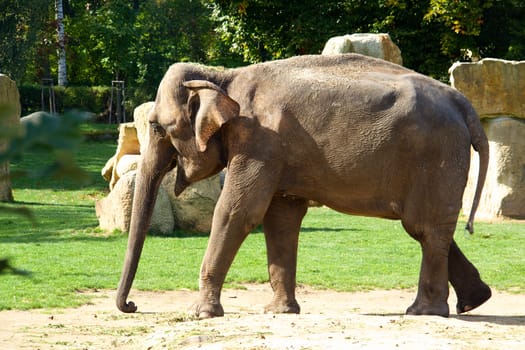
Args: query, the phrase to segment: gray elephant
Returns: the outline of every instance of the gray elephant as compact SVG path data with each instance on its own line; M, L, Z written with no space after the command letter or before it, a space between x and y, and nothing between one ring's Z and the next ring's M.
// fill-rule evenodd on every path
M227 167L228 174L214 213L210 238L200 271L200 293L194 312L199 317L222 316L224 312L220 302L221 289L228 270L243 240L256 225L262 224L266 240L269 277L274 296L266 311L280 313L298 313L300 309L295 297L297 250L301 222L308 209L308 200L312 200L344 213L400 220L406 231L421 244L422 260L417 297L406 313L448 316L449 280L458 295L457 313L468 311L484 303L491 295L490 289L481 279L477 270L462 253L453 239L469 167L471 144L480 154L479 179L467 227L472 232L473 217L480 197L488 163L488 142L475 112L465 97L450 87L397 65L356 54L333 56L303 56L233 69L222 70L194 64L173 64L161 81L154 106L149 116L149 142L138 169L127 252L117 294L117 307L124 312L134 312L138 308L127 299L137 268L159 185L165 173L177 165L177 178L174 191L178 195L190 184L208 177Z

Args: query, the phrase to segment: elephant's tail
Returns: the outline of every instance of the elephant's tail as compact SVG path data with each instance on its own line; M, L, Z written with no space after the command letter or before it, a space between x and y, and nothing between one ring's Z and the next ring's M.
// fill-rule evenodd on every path
M472 106L468 102L468 108L465 114L466 120L465 120L471 136L471 143L475 151L477 151L479 156L479 169L477 183L472 205L466 228L471 235L474 231L473 224L476 211L478 207L482 191L487 174L489 158L489 143L478 116Z

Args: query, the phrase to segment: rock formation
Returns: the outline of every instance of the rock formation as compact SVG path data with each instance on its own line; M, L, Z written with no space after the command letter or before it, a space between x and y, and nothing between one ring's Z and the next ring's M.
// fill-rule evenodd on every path
M125 232L129 231L136 171L131 171L124 174L115 185L111 192L103 199L96 202L96 210L100 227L106 230L111 231L118 229ZM165 190L161 188L158 194L151 220L150 231L158 233L171 233L174 229L174 220L172 212L172 206Z
M121 123L119 126L119 136L117 144L117 149L115 154L106 164L102 170L102 175L109 183L110 190L112 190L115 185L123 174L125 170L136 170L136 166L140 153L140 146L137 135L137 130L133 122L128 123ZM122 165L121 163L125 163L127 165ZM122 159L125 162L121 162Z
M486 181L477 216L482 219L490 220L504 217L520 219L525 219L525 79L525 61L508 61L497 59L484 59L475 63L455 63L450 70L450 78L452 86L462 92L472 103L481 118L483 126L489 140L490 152L489 168ZM471 167L469 178L463 201L463 210L468 213L470 209L476 181L478 165L477 153L472 152Z
M15 82L5 75L0 74L0 126L2 130L10 132L15 132L18 126L21 110L19 93L17 88ZM10 178L9 180L9 162L0 163L0 202L8 202L13 201L13 197ZM7 144L7 140L0 138L0 152L5 151Z
M481 118L486 118L502 116L511 116L516 118L525 119L525 61L510 61L499 59L487 58L475 63L463 63L457 62L449 69L451 85L465 95L471 102Z
M333 37L328 40L322 52L323 55L329 55L354 52L373 57L382 59L401 65L403 63L400 49L393 42L388 34L384 33L377 34L367 33L355 34Z

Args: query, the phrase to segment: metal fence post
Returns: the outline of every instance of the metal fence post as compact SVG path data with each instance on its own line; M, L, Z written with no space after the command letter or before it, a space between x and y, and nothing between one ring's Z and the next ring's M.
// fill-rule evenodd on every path
M46 92L47 94L47 102L49 112L53 114L56 113L55 95L54 88L54 83L52 78L43 78L41 81L41 107L42 111L46 111Z
M124 104L125 100L125 88L124 81L118 80L113 80L111 87L110 105L109 116L109 124L112 124L113 109L115 109L115 119L116 123L126 122L125 108Z

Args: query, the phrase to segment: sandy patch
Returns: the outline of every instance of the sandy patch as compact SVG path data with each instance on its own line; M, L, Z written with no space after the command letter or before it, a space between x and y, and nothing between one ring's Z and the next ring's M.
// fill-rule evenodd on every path
M525 295L496 292L486 304L469 314L447 318L406 316L404 312L415 296L415 291L376 291L353 293L344 293L300 287L297 297L302 309L301 315L281 315L263 314L262 309L271 298L271 291L267 285L247 285L245 290L227 290L223 292L222 302L226 313L225 317L206 320L195 320L184 313L196 298L197 292L189 291L150 292L131 291L131 299L139 306L139 312L132 314L121 314L114 305L115 291L92 291L94 298L91 304L73 309L18 311L0 311L0 349L313 349L374 348L429 349L525 349ZM455 298L453 294L449 300L451 311L455 309Z

